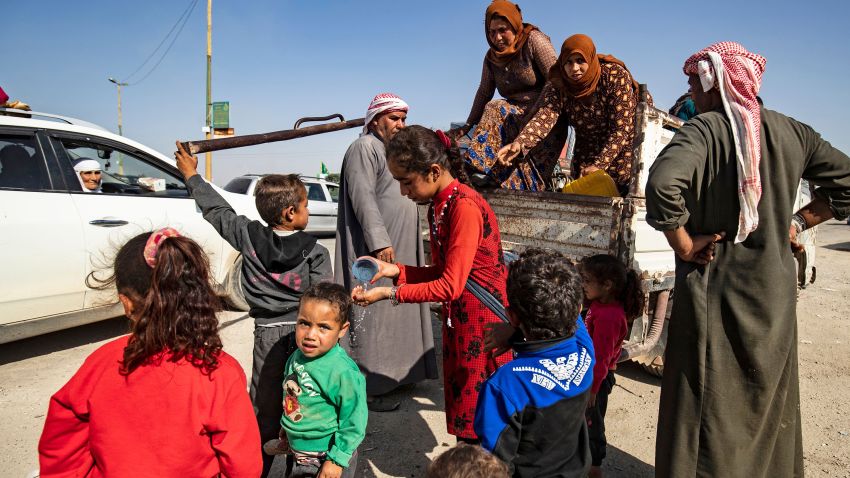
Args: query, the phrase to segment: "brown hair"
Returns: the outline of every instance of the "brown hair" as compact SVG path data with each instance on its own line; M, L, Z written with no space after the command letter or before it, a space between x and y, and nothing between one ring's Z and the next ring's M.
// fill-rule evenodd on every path
M636 271L628 268L618 259L609 255L600 254L584 258L579 265L582 273L590 277L601 284L607 281L611 281L613 295L623 306L628 321L630 322L642 315L644 311L646 299L641 280Z
M338 314L337 321L342 325L348 322L351 305L351 299L349 293L342 285L330 282L322 281L309 287L303 294L300 299L302 303L308 300L312 300L328 302L336 309Z
M169 361L176 362L185 359L208 375L217 368L222 345L218 332L218 320L215 314L222 309L221 299L216 295L210 282L210 270L206 254L196 242L186 237L169 237L160 242L156 254L156 264L152 269L144 259L143 252L151 232L135 236L120 248L115 258L112 275L103 281L90 274L85 282L97 282L96 288L105 289L114 284L118 292L130 298L134 306L131 336L125 349L120 372L129 376L136 368L156 361L164 351L170 353Z
M460 442L455 447L448 450L439 456L427 467L427 478L509 478L508 468L506 464L480 447Z
M469 184L469 179L465 169L465 164L456 143L450 139L450 148L446 147L436 133L430 129L416 124L402 129L392 138L387 146L387 158L406 171L426 175L431 165L438 164L448 171L462 183Z
M283 212L286 208L293 207L297 211L301 202L307 197L306 187L297 174L282 175L278 174L271 174L261 178L258 182L255 189L255 200L257 209L262 219L270 226L281 225Z

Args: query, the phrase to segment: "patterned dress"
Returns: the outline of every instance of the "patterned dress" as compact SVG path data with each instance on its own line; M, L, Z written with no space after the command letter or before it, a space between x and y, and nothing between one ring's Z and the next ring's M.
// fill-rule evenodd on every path
M533 30L520 53L503 68L490 62L485 56L481 80L466 124L477 125L472 136L472 141L464 144L465 158L471 169L486 175L495 183L506 189L543 190L550 183L555 164L567 138L567 122L563 121L553 128L537 147L515 166L504 167L497 164L495 155L501 147L513 141L531 117L546 80L547 73L557 58L549 38L538 30ZM492 99L497 89L503 99Z
M400 266L401 274L396 283L405 285L398 289L397 296L400 302L443 301L443 359L444 387L447 427L449 433L462 438L473 439L477 437L472 427L479 390L483 383L497 368L510 360L511 356L507 353L495 358L483 350L485 324L498 323L500 319L464 287L469 276L506 306L506 271L495 214L483 198L470 187L455 181L434 197L429 214L432 255L435 265L428 267Z
M585 102L566 97L550 83L545 86L542 95L542 105L517 138L525 151L531 151L550 134L551 130L565 117L577 133L573 159L572 176L578 178L583 167L592 165L607 172L615 182L623 196L627 193L632 174L633 146L635 135L635 119L638 98L629 71L619 65L603 62L596 92Z

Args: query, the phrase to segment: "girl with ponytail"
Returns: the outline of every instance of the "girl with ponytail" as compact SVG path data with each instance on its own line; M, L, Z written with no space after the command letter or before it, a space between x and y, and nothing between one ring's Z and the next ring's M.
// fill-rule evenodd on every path
M382 300L389 300L393 303L443 302L443 348L444 388L448 431L462 441L478 442L472 426L479 388L496 368L510 360L510 354L493 355L484 348L485 327L501 322L495 312L468 289L479 285L494 300L506 307L506 272L496 216L485 200L467 184L463 161L456 145L442 132L414 125L400 130L387 145L388 168L400 184L401 194L418 203L429 205L430 240L433 266L417 267L378 261L379 271L372 280L372 284L382 277L394 278L395 287L354 288L351 299L363 306Z
M592 464L590 477L601 477L601 461L605 457L607 445L604 420L607 407L607 399L615 384L614 372L623 341L627 336L629 324L644 313L645 295L640 278L633 269L629 269L617 258L607 255L595 255L583 259L580 265L585 297L590 304L585 320L587 329L593 341L596 361L593 372L593 380L586 415L588 426Z
M222 350L216 314L222 306L211 285L208 259L199 245L170 227L131 238L116 254L112 275L103 281L91 274L86 282L99 288L115 287L131 326L130 334L107 343L92 353L71 380L52 397L39 447L41 476L212 476L259 476L262 469L259 434L248 394L245 374L236 360Z

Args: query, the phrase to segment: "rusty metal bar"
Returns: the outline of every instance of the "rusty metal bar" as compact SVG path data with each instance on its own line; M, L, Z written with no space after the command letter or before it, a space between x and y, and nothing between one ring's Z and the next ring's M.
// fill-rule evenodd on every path
M236 136L231 137L206 140L190 141L182 143L185 149L194 155L204 152L250 146L272 142L289 140L319 134L363 126L365 122L365 117L336 123L317 125L297 129L285 130L260 134ZM303 120L312 120L307 117Z

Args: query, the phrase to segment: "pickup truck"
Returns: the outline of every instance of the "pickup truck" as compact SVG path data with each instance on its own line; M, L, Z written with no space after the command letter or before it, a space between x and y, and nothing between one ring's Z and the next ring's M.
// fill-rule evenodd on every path
M649 372L660 376L663 370L667 325L672 304L675 269L674 254L662 233L653 229L646 221L646 201L644 191L649 169L662 149L669 143L682 121L642 101L638 107L633 176L629 194L625 197L601 197L549 192L490 190L481 192L497 216L504 249L518 253L528 247L543 247L555 249L577 260L595 254L614 255L639 273L647 295L646 308L643 316L633 321L619 361L631 360L638 363ZM814 244L816 229L804 232L800 239L806 248L798 256L798 283L802 288L815 279ZM797 207L811 201L811 193L805 181L797 193Z

